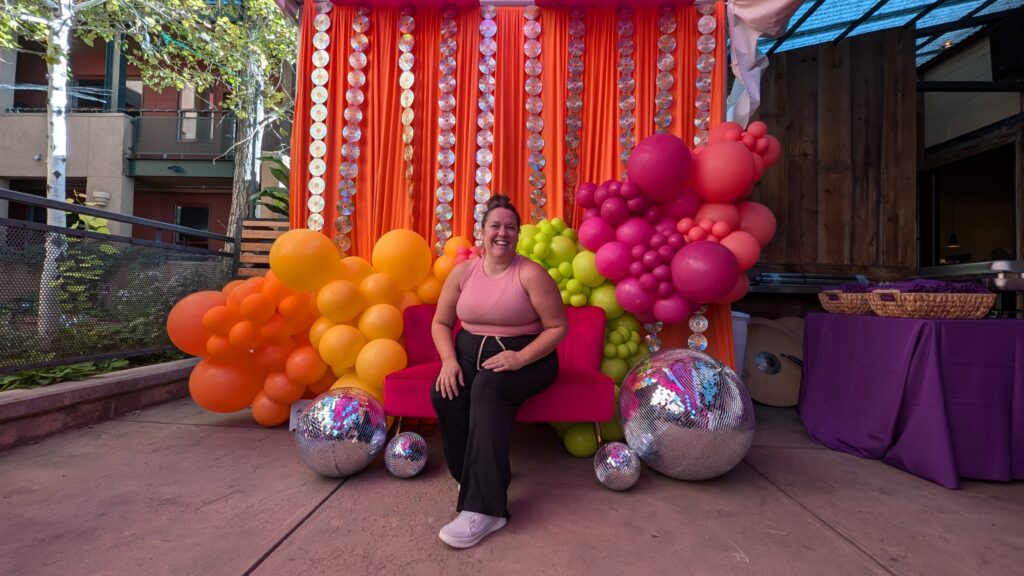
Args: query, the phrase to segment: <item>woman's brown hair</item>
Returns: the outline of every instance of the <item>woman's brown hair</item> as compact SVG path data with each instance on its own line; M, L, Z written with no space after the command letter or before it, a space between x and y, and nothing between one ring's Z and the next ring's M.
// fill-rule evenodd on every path
M484 213L483 222L486 223L488 215L494 210L500 208L509 210L515 215L517 227L521 225L521 219L518 212L508 196L500 194L493 195L487 202Z

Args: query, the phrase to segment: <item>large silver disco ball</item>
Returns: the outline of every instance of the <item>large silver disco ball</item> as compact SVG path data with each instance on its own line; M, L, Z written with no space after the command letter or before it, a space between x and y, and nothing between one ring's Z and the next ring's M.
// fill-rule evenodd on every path
M627 445L621 442L610 442L600 447L594 457L594 465L595 473L599 482L606 487L612 490L620 491L629 489L637 482L641 469L640 461L635 451Z
M296 444L301 460L313 471L326 477L341 477L353 475L367 467L384 446L387 430L385 413L380 403L368 393L355 388L340 388L331 390L316 398L300 415L295 434Z
M423 470L427 461L428 452L427 445L423 437L414 432L402 432L389 441L385 450L385 466L390 473L399 478L410 478Z
M703 480L718 476L732 469L745 456L753 440L755 419L752 403L746 389L732 369L707 354L689 349L665 349L638 363L625 377L620 389L619 404L622 427L628 444L646 464L665 475L682 480Z

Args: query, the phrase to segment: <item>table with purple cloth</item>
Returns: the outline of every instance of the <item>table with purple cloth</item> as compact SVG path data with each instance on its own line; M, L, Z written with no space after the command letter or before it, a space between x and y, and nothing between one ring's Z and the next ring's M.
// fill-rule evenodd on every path
M1024 320L992 319L970 320L935 320L813 313L805 318L804 361L798 411L807 431L818 443L850 454L877 459L953 490L960 487L960 477L989 480L1024 479Z

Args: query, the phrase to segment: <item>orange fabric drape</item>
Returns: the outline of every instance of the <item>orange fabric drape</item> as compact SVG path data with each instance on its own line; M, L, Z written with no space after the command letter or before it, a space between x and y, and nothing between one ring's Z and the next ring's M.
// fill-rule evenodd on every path
M411 205L407 193L403 152L398 59L399 8L382 7L371 10L362 123L351 253L369 258L375 240L392 228L412 228L434 244L437 178L439 70L442 8L419 6L415 14L415 48L413 191ZM616 9L607 7L589 7L586 14L583 126L581 132L579 182L601 182L621 175L619 128ZM523 8L501 6L495 19L498 24L494 136L491 191L510 195L527 222L531 212L525 102ZM479 65L479 7L457 9L456 129L453 234L472 237L476 161ZM578 206L564 206L565 111L569 9L545 8L540 11L543 100L546 212L549 217L562 216L571 209L578 224L582 211ZM325 233L334 236L345 107L354 6L334 6L331 12L328 116ZM291 226L305 228L308 215L309 109L314 2L303 3L297 92L293 138ZM677 7L677 21L671 132L692 146L698 30L695 7ZM634 9L636 142L653 133L658 50L658 8L646 7ZM728 306L709 307L709 354L733 364L731 319ZM725 82L725 5L716 6L719 21L711 114L713 124L724 118ZM680 326L666 329L662 336L666 346L684 346L689 330Z

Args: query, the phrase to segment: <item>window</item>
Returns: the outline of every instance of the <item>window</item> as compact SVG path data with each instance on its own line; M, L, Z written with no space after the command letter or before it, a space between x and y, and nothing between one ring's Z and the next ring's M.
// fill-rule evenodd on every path
M177 225L203 231L209 231L210 209L209 205L195 206L187 206L179 205L176 207L175 222ZM208 248L209 242L207 238L199 237L181 233L176 233L175 243L181 245L192 247L204 248Z
M214 128L212 93L208 91L198 95L192 87L187 85L179 91L178 110L179 126L178 141L212 141Z
M125 109L141 109L143 106L143 84L141 79L129 79L126 81L125 96L125 101L124 105Z

